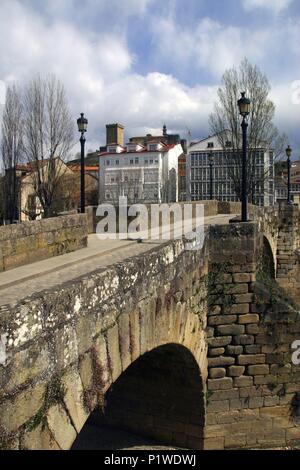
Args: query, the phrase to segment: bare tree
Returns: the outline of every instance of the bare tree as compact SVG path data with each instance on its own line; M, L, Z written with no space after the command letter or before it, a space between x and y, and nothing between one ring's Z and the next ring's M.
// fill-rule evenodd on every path
M241 118L237 104L241 92L245 91L251 102L251 109L248 121L248 149L247 172L247 191L253 201L255 191L263 186L269 175L269 167L265 168L263 172L258 172L255 149L261 148L272 149L274 153L274 160L282 154L287 139L285 135L280 135L273 122L275 113L275 104L269 99L270 85L267 78L258 67L253 65L245 58L240 65L239 69L233 68L226 71L222 79L222 85L218 90L219 101L215 105L214 111L210 117L210 127L213 133L218 135L219 142L224 152L228 167L228 171L235 191L238 197L241 198L241 151L242 145Z
M67 159L69 151L73 144L73 124L63 84L53 76L43 79L39 75L29 83L24 92L24 149L27 161L31 165L33 186L43 208L44 213L44 217L50 217L54 215L53 203L55 193L66 168L63 162Z
M21 161L23 154L23 130L24 126L23 119L23 107L20 92L14 83L13 85L7 87L5 104L1 129L1 149L2 161L5 172L5 186L4 195L5 199L4 203L5 211L5 218L13 222L18 216L18 181L16 175L16 165Z

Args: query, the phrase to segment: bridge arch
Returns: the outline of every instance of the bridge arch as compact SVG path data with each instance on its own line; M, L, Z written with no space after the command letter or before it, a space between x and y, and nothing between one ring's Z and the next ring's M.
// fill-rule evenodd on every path
M184 346L174 343L160 346L144 354L131 364L110 387L105 394L103 405L97 414L98 423L107 425L111 428L123 429L154 440L160 444L201 449L203 445L204 413L204 401L203 384L199 366L191 352ZM83 448L86 443L85 425L75 442L73 448Z
M152 438L164 444L201 449L203 445L204 409L205 386L207 377L207 343L205 339L206 311L204 298L202 311L200 302L196 304L194 299L190 301L193 292L200 298L205 279L199 278L199 266L192 275L183 273L178 281L159 287L151 300L147 299L141 301L130 311L122 311L115 321L94 338L90 347L79 359L78 369L73 369L73 374L67 374L63 380L65 390L64 405L69 416L65 424L67 429L71 423L77 433L70 434L69 444L64 443L64 448L72 448L86 421L96 408L100 407L103 417L109 425L126 428ZM149 394L145 399L142 395L143 390L149 390ZM74 391L74 384L77 380L80 388ZM176 282L181 283L181 291L177 287ZM134 384L139 381L139 388L135 389ZM129 421L125 425L126 415ZM55 430L51 429L55 438Z

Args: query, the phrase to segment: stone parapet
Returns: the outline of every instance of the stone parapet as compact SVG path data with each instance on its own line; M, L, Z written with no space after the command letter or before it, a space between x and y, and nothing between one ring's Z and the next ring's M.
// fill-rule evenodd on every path
M14 224L0 227L0 271L5 271L12 268L73 251L87 246L87 223L86 216L82 214L71 215Z

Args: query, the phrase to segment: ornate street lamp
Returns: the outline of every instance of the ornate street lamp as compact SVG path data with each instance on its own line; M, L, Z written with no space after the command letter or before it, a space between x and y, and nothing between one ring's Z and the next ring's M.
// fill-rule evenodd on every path
M209 159L210 175L210 200L213 200L213 152L211 151L209 155Z
M81 113L81 117L77 120L78 130L81 134L80 140L81 148L81 213L85 213L85 167L84 154L85 140L86 140L84 135L87 130L87 128L88 120L84 117L84 113Z
M241 124L242 130L243 143L242 154L242 185L241 189L242 209L242 222L248 222L247 203L248 192L247 189L247 132L248 124L246 120L250 112L250 105L251 103L249 99L245 97L245 92L241 92L242 97L238 101L238 105L240 113L243 119Z
M292 153L292 149L291 148L289 144L286 150L287 160L288 178L288 189L287 202L288 204L292 204L293 203L291 197L291 162L290 158Z

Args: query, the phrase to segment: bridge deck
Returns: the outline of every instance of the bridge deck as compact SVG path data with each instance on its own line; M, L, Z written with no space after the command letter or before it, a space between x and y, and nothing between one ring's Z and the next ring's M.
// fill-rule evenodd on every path
M95 234L89 236L88 247L74 252L51 258L33 263L0 273L0 305L14 304L24 298L33 294L80 277L86 274L151 250L156 246L166 242L166 240L151 240L140 243L128 240L99 240ZM219 214L221 215L205 217L205 225L228 224L230 219L234 217L234 214L227 215Z

